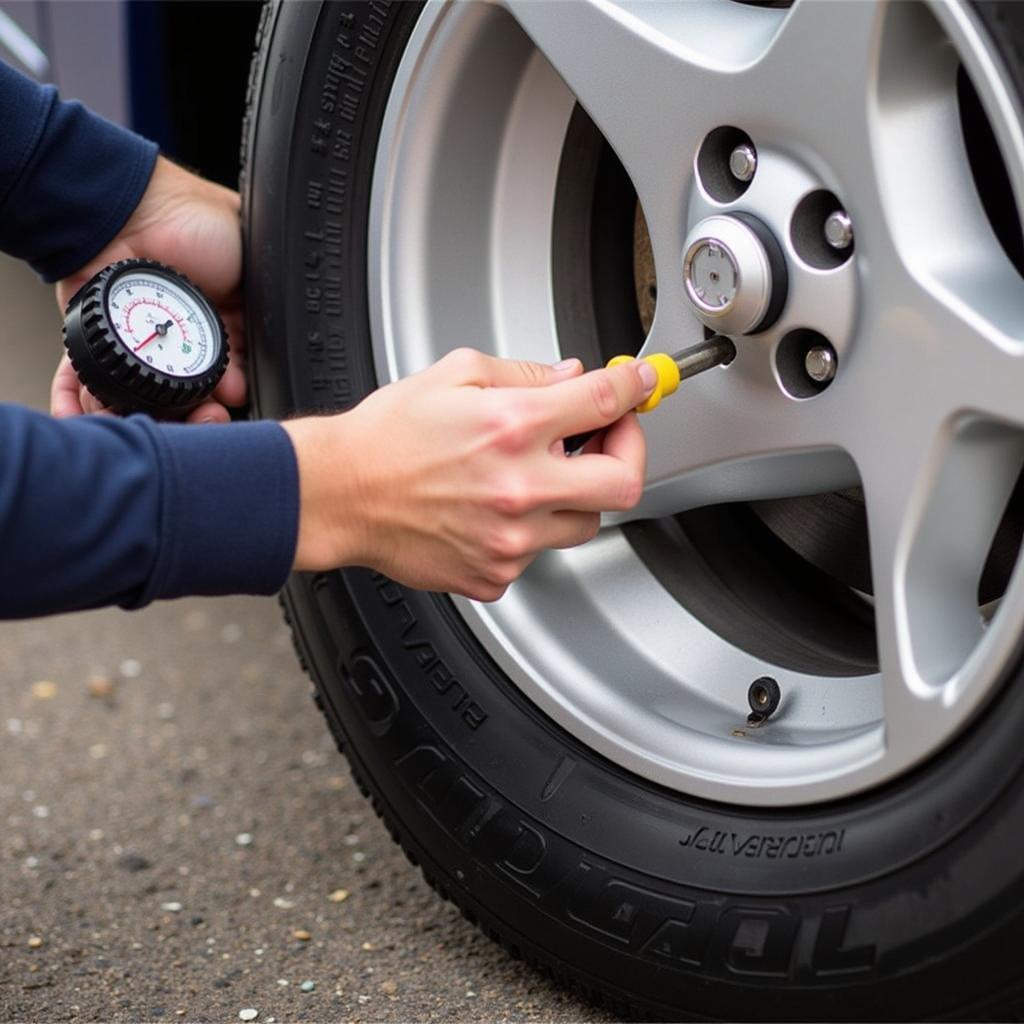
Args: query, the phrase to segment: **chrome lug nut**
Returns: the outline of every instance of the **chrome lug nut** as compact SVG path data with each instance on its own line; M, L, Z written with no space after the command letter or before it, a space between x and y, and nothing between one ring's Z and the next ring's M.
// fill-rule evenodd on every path
M837 368L837 357L831 346L817 345L808 350L804 362L806 371L809 377L818 384L827 384L835 377Z
M853 241L853 232L852 223L845 211L837 210L830 214L825 222L824 233L826 240L831 247L840 251L848 249Z
M731 153L729 159L729 168L732 175L741 182L750 182L755 172L757 164L757 158L756 153L750 145L740 144Z

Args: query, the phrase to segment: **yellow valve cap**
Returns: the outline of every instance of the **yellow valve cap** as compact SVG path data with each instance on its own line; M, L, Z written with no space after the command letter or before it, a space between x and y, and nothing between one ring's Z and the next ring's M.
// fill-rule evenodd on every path
M677 389L681 380L679 368L674 360L670 355L663 353L655 353L642 358L656 369L658 381L653 391L645 401L636 407L636 413L647 413L656 408L664 398L674 393ZM618 355L608 361L607 368L633 361L635 357L626 355Z

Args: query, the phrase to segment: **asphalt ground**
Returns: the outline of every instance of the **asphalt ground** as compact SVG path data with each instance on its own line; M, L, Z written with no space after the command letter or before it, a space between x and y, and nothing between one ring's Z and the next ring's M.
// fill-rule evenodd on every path
M257 1024L279 1021L561 1021L610 1019L509 957L434 893L395 845L356 788L310 695L275 600L237 598L162 603L132 614L113 609L0 626L0 1021L238 1021L241 1011L258 1011ZM61 348L53 296L26 269L0 257L0 297L5 313L0 399L45 407L48 379Z
M311 700L277 605L273 600L240 598L158 604L136 613L107 610L0 626L0 809L4 824L0 846L0 1018L7 1020L238 1020L242 1010L258 1010L258 1021L451 1021L608 1019L509 957L434 893L396 847L358 790Z

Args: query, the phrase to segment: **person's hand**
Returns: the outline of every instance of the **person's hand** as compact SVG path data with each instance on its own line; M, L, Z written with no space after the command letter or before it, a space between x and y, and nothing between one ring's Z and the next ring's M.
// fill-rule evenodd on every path
M601 511L630 509L641 497L646 455L645 438L632 410L654 390L654 372L643 360L585 374L576 359L557 366L502 360L462 348L428 369L378 390L350 411L339 415L298 419L284 423L296 449L300 479L300 520L295 569L318 570L348 565L368 566L412 587L461 594L483 601L497 600L542 549L572 547L593 538L599 529ZM566 458L561 439L581 432L612 425L575 456Z
M230 365L210 399L189 413L188 422L226 422L230 417L226 407L245 404L246 390L244 367L245 348L241 298L242 252L238 193L204 180L160 156L142 200L117 236L89 263L57 284L56 293L61 312L80 286L107 265L125 258L151 258L175 267L199 286L216 306L229 334ZM59 364L51 386L51 413L59 418L104 410L100 403L80 384L65 353Z

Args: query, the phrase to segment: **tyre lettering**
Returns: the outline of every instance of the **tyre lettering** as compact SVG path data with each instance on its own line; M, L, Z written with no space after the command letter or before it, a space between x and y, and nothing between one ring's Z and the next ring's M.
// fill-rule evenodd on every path
M488 865L554 916L601 935L653 963L727 970L734 975L769 978L856 973L872 969L877 959L875 945L850 946L846 942L852 910L848 905L829 907L820 918L812 941L799 942L805 921L791 906L736 904L714 895L701 900L673 897L612 875L589 858L567 864L544 832L480 784L444 751L439 741L420 743L394 760L396 772L438 826L477 860ZM357 656L352 672L353 688L379 721L394 721L395 715L387 714L389 689L372 659ZM704 828L690 835L691 847L730 853L744 857L752 839L767 847L760 835L737 836ZM807 835L818 849L817 833L786 837L775 837L778 857L803 854ZM554 772L564 778L569 774L562 761Z
M340 270L343 250L343 221L328 217L323 220L323 235L324 249L328 256L331 267L337 271ZM329 173L326 208L328 212L341 217L345 211L343 205L346 195L346 172L332 168ZM341 316L340 291L340 277L336 274L328 278L331 285L337 292L337 301L327 309L328 315L333 315L332 308L337 310L336 315Z
M663 922L643 946L642 952L648 959L692 966L699 966L703 963L713 932L713 927L718 917L718 910L710 904L698 904L690 902L687 910L681 915L674 916Z
M876 945L870 944L849 948L844 948L852 908L848 906L835 906L827 909L822 916L812 956L812 969L817 976L855 973L870 970L877 960Z
M700 826L677 841L682 848L704 852L729 855L733 857L762 858L767 860L809 858L841 853L845 836L845 829L774 836L711 829L707 826Z
M337 51L333 51L330 57L321 94L321 111L328 114L333 113L338 105L339 90L343 85L357 95L365 88L367 70L348 59ZM345 103L342 99L341 107L345 110ZM357 109L358 103L357 99L354 105Z
M433 816L450 833L466 839L478 831L481 823L493 816L492 801L475 782L460 774L453 763L435 746L420 746L396 761L395 766L399 773L419 795L423 804L429 807Z
M724 906L711 898L702 902L668 897L663 894L607 875L590 865L581 864L568 909L573 920L654 962L693 966L722 967L737 975L768 977L794 976L801 920L789 907Z
M380 574L373 574L374 584L384 604L398 616L400 627L401 646L412 654L417 664L437 694L446 698L446 705L471 730L478 730L488 718L487 713L438 654L431 642L417 635L419 623L399 586Z
M793 956L800 922L789 910L781 907L760 908L737 906L726 909L715 927L715 945L724 945L717 957L730 972L741 975L785 977L791 974Z
M499 862L498 866L507 873L511 873L522 878L532 875L540 866L546 852L547 844L541 833L521 820L516 823L517 833L508 855Z
M450 759L435 745L419 745L400 757L394 763L401 777L411 786L421 788L425 780L439 768L450 763Z
M311 374L310 383L316 397L316 405L334 409L347 407L352 403L353 393L344 335L338 328L331 326L324 331L317 328L306 329L305 351ZM340 293L340 277L331 269L340 266L340 259L335 255L324 231L307 230L303 235L307 242L321 244L323 248L308 248L305 262L307 280L322 280L322 287L317 294L306 294L307 312L315 311L329 317L341 316ZM307 191L307 203L319 201L319 192ZM319 268L324 264L323 252L327 253L326 268L321 275ZM309 190L318 183L310 181Z
M485 793L472 782L464 777L460 777L451 782L437 808L438 818L449 827L454 834L471 829L472 823L482 817L488 806L488 799Z
M553 862L547 857L548 847L546 841L539 831L527 823L513 810L500 803L490 810L482 827L472 832L473 850L506 878L536 901L561 880L562 874L549 878Z
M604 872L589 864L582 864L580 868L579 882L575 887L568 907L570 916L576 921L624 946L636 945L637 931L649 929L651 907L659 907L665 898L655 892L614 877L608 877Z
M421 745L399 758L394 764L400 776L417 794L421 803L438 823L470 849L480 854L503 874L535 897L552 888L559 879L540 880L539 869L546 863L547 843L541 832L499 801L483 792L479 786L463 774L440 749L432 745Z
M334 134L334 140L331 147L331 155L339 160L346 161L350 159L353 137L351 132L342 128L337 128Z
M326 155L327 140L332 128L332 116L350 123L357 121L367 79L367 70L389 16L390 0L373 0L366 8L366 16L361 27L356 31L357 21L349 11L341 14L320 92L319 105L320 117L314 123L312 151L320 155Z
M331 128L331 121L321 118L313 121L313 129L310 136L310 147L312 152L319 156L326 156L328 152L329 133Z
M356 697L358 706L372 734L379 738L389 731L400 706L396 691L387 680L382 669L369 655L364 654L356 657L353 661L351 671L344 673L349 686Z
M370 51L376 49L391 6L391 0L375 0L367 6L369 14L364 25L355 38L357 42L355 49L356 58L370 64ZM337 45L347 49L352 47L353 41L351 33L357 23L353 14L345 12L339 17L339 31L336 37Z

